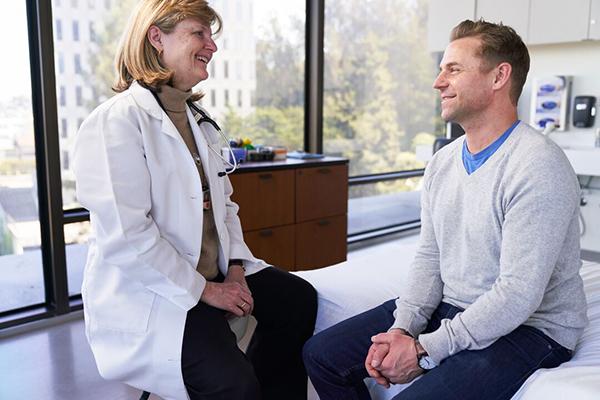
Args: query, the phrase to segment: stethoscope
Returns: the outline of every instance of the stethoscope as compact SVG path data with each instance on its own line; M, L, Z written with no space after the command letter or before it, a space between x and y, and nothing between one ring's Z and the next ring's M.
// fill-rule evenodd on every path
M222 162L230 167L225 169L226 170L217 173L218 177L223 177L232 173L237 169L238 165L235 155L230 144L230 142L217 123L211 118L201 109L189 100L187 103L193 111L195 120L199 127L204 122L209 123L219 134L221 138L226 144L229 151L230 160L225 158L222 154L214 149L207 141L207 145L210 151L212 151ZM165 108L155 91L151 90L151 92L162 109L166 112ZM233 163L229 161L233 159Z
M195 111L194 117L199 127L203 122L209 123L219 134L221 138L226 144L229 151L230 160L226 159L221 153L216 151L209 143L208 148L219 158L226 164L231 168L222 171L218 173L219 178L220 177L231 174L237 169L238 163L235 155L231 147L230 141L227 137L223 132L217 123L211 118L201 109L192 102L190 100L188 103L191 109ZM233 163L229 162L233 159Z

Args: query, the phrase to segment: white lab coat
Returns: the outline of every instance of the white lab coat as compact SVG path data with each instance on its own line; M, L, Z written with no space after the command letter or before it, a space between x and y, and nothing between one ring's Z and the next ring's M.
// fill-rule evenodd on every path
M93 351L100 374L107 379L115 379L156 394L166 399L188 399L181 372L181 349L187 311L198 303L206 281L195 269L200 253L203 217L202 186L198 172L188 149L176 128L148 90L135 83L128 90L115 96L98 107L83 123L77 136L74 150L73 167L76 178L78 199L90 212L92 231L82 290L87 337ZM209 144L219 151L218 134L210 124L204 122L199 128L188 108L188 117L210 186L215 220L220 242L219 270L226 275L228 259L244 259L248 275L268 266L263 261L255 259L244 242L236 205L230 199L232 188L228 177L218 177L217 173L224 170L223 162L207 148Z

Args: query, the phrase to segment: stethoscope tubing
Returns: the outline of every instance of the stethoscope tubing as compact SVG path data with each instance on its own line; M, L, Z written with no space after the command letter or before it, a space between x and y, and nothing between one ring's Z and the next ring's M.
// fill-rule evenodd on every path
M215 121L211 118L200 108L191 101L187 101L188 106L196 112L194 117L199 127L202 122L207 122L218 132L220 136L225 142L229 151L230 159L233 160L233 164L220 153L213 149L211 145L207 143L208 148L224 163L231 167L231 169L225 168L225 171L218 172L217 176L222 177L231 174L237 169L238 165L235 155L231 147L229 140ZM150 91L161 108L166 112L165 108L160 99L155 91L151 89Z
M231 168L217 174L221 177L233 173L237 169L238 165L235 155L231 147L230 141L227 137L223 132L217 123L211 118L201 109L192 102L188 102L188 105L196 112L195 119L199 127L201 123L206 122L210 124L219 134L221 138L226 144L230 155L230 159L233 160L233 163L225 158L222 154L216 151L212 146L208 145L209 150L210 150L220 159Z

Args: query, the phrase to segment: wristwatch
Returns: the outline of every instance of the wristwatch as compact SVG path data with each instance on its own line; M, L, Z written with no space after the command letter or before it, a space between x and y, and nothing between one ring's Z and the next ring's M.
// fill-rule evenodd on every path
M438 366L433 359L429 356L427 352L420 344L417 339L415 341L415 346L417 354L417 359L419 367L426 371L428 371Z
M246 271L246 270L244 266L244 261L240 259L230 259L228 263L228 267L237 266L241 267L242 269L242 270Z

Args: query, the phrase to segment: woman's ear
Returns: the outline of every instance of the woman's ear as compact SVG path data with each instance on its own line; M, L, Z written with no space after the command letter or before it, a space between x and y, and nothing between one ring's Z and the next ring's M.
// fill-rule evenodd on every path
M151 45L156 49L159 54L162 53L163 49L162 40L162 32L156 25L152 25L149 29L147 33L147 37Z

